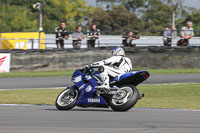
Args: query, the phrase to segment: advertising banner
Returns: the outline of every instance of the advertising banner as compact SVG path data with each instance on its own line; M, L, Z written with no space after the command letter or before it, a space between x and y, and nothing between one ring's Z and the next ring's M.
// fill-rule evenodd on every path
M4 49L25 49L23 50L30 49L45 49L45 33L42 32L41 35L40 45L39 42L39 32L21 32L19 33L1 33L1 48Z
M9 53L0 53L0 73L9 72L10 72L10 66L11 58L11 54Z

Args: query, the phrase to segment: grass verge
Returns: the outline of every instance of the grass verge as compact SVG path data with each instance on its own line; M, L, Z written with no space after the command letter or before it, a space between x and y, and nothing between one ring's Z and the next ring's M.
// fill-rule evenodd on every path
M37 71L25 72L16 72L4 73L0 73L0 78L15 78L30 77L28 78L35 77L59 77L72 76L73 72L74 71L68 70L70 71L49 71L41 72Z
M150 108L169 108L188 109L200 109L200 84L174 84L176 85L170 84L172 85L142 85L138 86L140 93L144 93L145 95L145 97L137 103L136 107L140 107L145 108L149 107Z
M36 71L26 72L16 72L4 73L0 73L0 78L13 78L30 77L58 77L71 76L73 74L73 70L68 70L70 71L52 71L40 72ZM134 70L146 70L150 72L150 74L181 74L196 73L200 73L200 68L190 69L141 69L138 68Z
M169 108L190 109L200 109L200 84L181 84L179 85L142 85L138 86L140 92L145 94L145 97L137 103L135 107L142 108ZM44 105L42 104L49 105L54 105L56 97L63 90L61 89L36 89L34 90L1 90L0 93L0 103L3 104L25 104Z
M200 68L190 68L186 69L148 69L147 71L151 72L149 73L152 74L183 74L196 73L200 73Z

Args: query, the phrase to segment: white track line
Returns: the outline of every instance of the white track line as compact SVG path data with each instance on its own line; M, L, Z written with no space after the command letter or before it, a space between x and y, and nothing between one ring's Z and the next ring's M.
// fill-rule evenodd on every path
M36 89L64 89L67 87L47 87L43 88L26 88L20 89L22 88L8 89L0 89L0 91L7 90L27 90L31 89L29 90ZM156 84L151 84L145 83L147 84L140 84L140 86L151 85L178 85L191 84L200 84L200 83L170 83Z
M20 89L22 88L9 89L0 89L0 91L7 90L27 90L40 89L65 89L67 87L47 87L43 88L24 88Z
M162 110L177 111L191 111L200 112L200 110L196 109L177 109L163 108L133 108L133 110L158 110L156 111ZM55 105L38 105L24 104L0 104L0 106L5 106L9 107L7 106L14 107L55 107Z
M158 84L160 83L156 84L158 83L153 84L149 83L143 84L139 84L142 85L178 85L191 84L200 84L200 83L197 83L193 82L195 83L191 83L187 82L189 83L166 83Z
M25 104L0 104L0 106L7 106L20 107L45 107L43 106L48 107L56 107L53 105L39 105Z

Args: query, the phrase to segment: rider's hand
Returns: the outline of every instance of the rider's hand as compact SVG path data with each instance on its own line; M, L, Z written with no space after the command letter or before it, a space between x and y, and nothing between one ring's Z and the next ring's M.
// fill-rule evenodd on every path
M84 68L89 69L91 66L92 65L85 65Z
M83 73L87 73L89 69L89 65L85 65L83 69Z

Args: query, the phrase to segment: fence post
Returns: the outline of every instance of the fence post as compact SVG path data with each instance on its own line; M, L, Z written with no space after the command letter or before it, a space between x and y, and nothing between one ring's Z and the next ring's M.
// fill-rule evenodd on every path
M38 42L39 48L40 50L41 40L41 32L43 31L42 22L42 13L43 5L47 4L44 2L42 3L44 4L39 3L33 4L33 8L38 8L39 12L39 37Z
M178 4L177 2L173 10L172 14L172 18L171 31L171 47L173 44L173 36L174 38L173 34L174 30L173 29L175 26L175 14L176 16L175 12L178 6Z
M0 34L0 50L1 48L1 32Z

